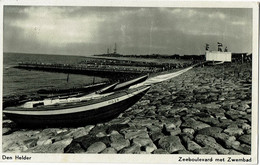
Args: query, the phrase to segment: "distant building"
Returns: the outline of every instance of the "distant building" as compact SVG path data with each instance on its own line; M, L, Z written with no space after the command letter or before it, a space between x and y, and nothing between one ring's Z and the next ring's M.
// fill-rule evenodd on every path
M253 59L249 57L251 56L246 53L232 53L232 61L243 61L247 59L248 58Z
M206 51L206 61L218 61L231 62L232 60L232 54L231 52L227 52L213 51Z

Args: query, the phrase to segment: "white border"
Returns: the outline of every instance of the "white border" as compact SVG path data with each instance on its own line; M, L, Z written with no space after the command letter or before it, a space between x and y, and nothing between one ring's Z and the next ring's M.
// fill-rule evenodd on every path
M258 17L259 15L258 4L256 1L246 2L246 0L243 2L230 1L228 2L211 2L207 1L201 2L188 1L184 2L167 0L130 0L126 1L120 0L102 0L96 1L74 0L4 0L0 2L1 27L0 36L3 36L3 5L15 5L56 6L110 6L121 7L125 6L132 7L175 7L196 8L200 7L217 8L253 8L253 81L252 88L253 86L252 101L252 150L252 155L243 155L244 158L251 158L254 160L249 164L257 164L257 150L258 128L257 124L258 114L258 48L258 31L259 21ZM171 164L176 163L182 164L178 161L178 157L181 156L196 158L199 156L201 158L207 158L211 157L216 158L227 158L231 155L160 155L142 155L114 154L110 155L104 154L38 154L29 154L18 154L21 155L25 155L33 157L31 162L69 162L108 163L106 162L115 163L167 163ZM0 51L3 52L3 38L1 38L0 43ZM238 163L234 162L228 164L247 164L245 163ZM18 155L13 153L5 155L11 156ZM0 150L2 154L2 143L0 143ZM3 60L4 59L0 58L1 65L3 65ZM0 71L3 76L3 68L1 67ZM1 77L1 91L2 89L2 75ZM241 158L241 156L236 156L232 155L232 157L236 157ZM190 163L192 162L184 162L184 164ZM2 99L0 102L2 107ZM19 161L22 162L29 162L27 161ZM0 116L2 119L2 112ZM2 135L2 128L0 132ZM1 99L2 97L2 91L1 93ZM200 161L199 164L203 164Z

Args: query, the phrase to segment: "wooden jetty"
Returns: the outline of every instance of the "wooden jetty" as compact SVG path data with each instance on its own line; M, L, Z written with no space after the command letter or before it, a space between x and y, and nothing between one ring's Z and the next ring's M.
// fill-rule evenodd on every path
M30 62L20 62L15 68L25 69L32 70L38 70L55 72L72 73L78 74L95 75L107 75L107 76L123 74L129 74L133 75L136 74L136 75L152 73L152 72L159 71L158 69L152 69L148 67L137 67L117 66L104 65L100 66L100 65L95 66L91 65L92 66L81 64L74 65L68 64L62 64L46 63L42 63L34 62L36 63Z

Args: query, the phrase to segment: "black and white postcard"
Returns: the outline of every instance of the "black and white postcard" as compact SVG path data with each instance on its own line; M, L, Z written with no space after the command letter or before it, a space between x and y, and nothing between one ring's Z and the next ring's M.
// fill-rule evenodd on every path
M257 163L258 115L258 2L207 2L145 1L46 1L8 0L0 2L2 19L1 44L1 108L2 112L1 143L1 162L48 162L127 163L165 163L249 164Z

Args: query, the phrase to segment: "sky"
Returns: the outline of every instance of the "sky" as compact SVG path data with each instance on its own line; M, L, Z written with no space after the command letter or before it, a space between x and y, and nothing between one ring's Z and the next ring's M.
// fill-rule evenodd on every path
M43 6L4 6L4 34L3 38L4 44L4 52L36 53L41 54L85 55L83 56L106 53L108 48L112 50L117 42L117 52L121 54L181 54L201 54L205 53L205 45L207 42L210 46L210 50L217 50L217 42L221 42L225 48L226 45L230 52L252 52L252 9L242 8L159 8L116 7L76 7L69 6L65 7Z

